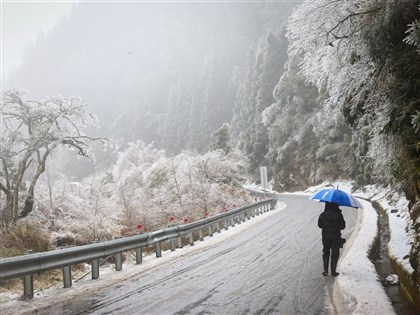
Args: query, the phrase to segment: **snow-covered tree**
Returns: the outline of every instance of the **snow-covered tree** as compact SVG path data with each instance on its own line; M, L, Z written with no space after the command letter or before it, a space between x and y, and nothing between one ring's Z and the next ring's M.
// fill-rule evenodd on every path
M92 158L93 156L89 141L99 140L106 141L102 139L89 137L83 133L83 128L96 123L96 118L85 110L86 105L78 98L51 97L41 101L29 100L27 94L18 88L6 90L3 94L0 113L1 117L1 124L0 175L0 189L5 196L2 200L1 214L2 228L7 228L10 224L14 224L19 218L25 217L33 210L35 189L40 176L45 172L47 160L57 148L64 147L76 151L77 155Z
M274 102L273 91L284 69L284 64L287 59L287 44L283 33L278 32L269 32L260 39L256 52L249 50L247 58L247 64L244 70L242 80L239 84L237 96L235 104L232 124L232 137L241 150L250 158L251 164L251 171L257 174L259 169L260 164L265 163L265 159L268 149L268 134L265 125L261 123L262 118L261 113Z
M372 80L377 70L369 55L369 47L363 36L362 30L369 27L373 23L375 14L384 8L380 2L368 2L363 0L351 1L336 1L323 0L319 1L305 1L292 15L289 22L287 36L291 43L289 49L290 55L302 54L303 58L302 67L302 73L316 86L320 89L326 88L330 94L326 104L326 109L340 116L340 110L347 106L351 118L365 100L365 96L375 86L376 80Z
M343 116L346 123L353 129L351 144L357 160L361 167L357 179L369 178L377 183L393 185L396 189L402 188L411 203L410 212L414 225L418 227L420 186L420 161L418 150L420 139L419 123L420 119L420 55L411 44L418 46L418 0L372 1L359 0L351 1L340 1L321 0L317 1L306 1L291 15L287 36L291 42L290 54L303 56L302 73L321 90L325 89L329 96L324 109L333 117ZM415 271L413 275L417 283L420 283L420 230L417 229L410 256L410 261Z
M113 171L113 178L117 192L116 207L122 215L122 223L128 225L132 222L140 222L148 230L162 227L170 223L180 223L186 218L191 221L216 213L228 205L240 204L240 200L246 200L245 194L240 188L240 183L245 181L247 162L237 151L226 153L221 150L211 151L202 155L187 151L173 157L169 157L163 152L141 142L130 143L128 148L120 154ZM174 222L169 221L170 216L174 218Z
M386 64L378 63L374 55L373 33L380 30L376 25L381 18L386 19L388 10L383 2L351 1L323 1L306 1L291 15L287 36L290 41L289 54L292 56L300 54L303 58L301 71L309 81L321 90L325 89L328 94L324 109L328 116L333 117L338 120L343 117L348 125L357 132L369 128L368 137L358 137L356 150L365 153L358 162L374 165L378 180L388 180L392 177L390 169L386 166L392 164L393 154L388 153L393 150L392 144L396 142L395 136L383 132L387 127L393 106L386 83L389 79L388 74L389 69ZM377 150L382 147L388 147L388 150Z
M213 142L211 143L210 148L210 149L215 150L219 149L224 151L225 153L229 153L232 149L230 146L229 142L230 140L230 136L229 125L225 123L219 129L212 133Z

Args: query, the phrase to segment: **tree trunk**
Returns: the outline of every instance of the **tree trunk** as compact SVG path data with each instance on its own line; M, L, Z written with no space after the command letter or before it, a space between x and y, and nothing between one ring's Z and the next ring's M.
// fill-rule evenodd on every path
M18 218L18 208L19 202L18 204L19 196L19 192L18 187L13 191L12 195L12 199L11 212L12 216L11 221L10 223L14 224L17 222Z
M1 217L1 221L2 231L7 230L9 226L13 219L13 199L14 201L13 194L10 192L5 192L6 196L6 204L4 208L2 210Z
M34 202L34 198L30 196L28 196L25 201L25 204L22 210L19 214L19 218L23 218L27 216L31 211L32 213Z
M28 197L26 198L24 206L21 212L19 213L18 218L23 218L30 214L32 212L34 204L34 191L37 181L42 173L44 173L45 169L46 160L50 152L50 148L47 148L44 153L42 157L39 151L37 151L38 159L38 164L36 172L33 177L30 183L30 185L28 189Z

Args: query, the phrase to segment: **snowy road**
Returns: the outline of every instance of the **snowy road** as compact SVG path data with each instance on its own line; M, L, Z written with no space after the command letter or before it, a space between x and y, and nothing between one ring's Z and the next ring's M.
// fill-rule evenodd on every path
M274 212L259 222L223 241L206 249L176 258L158 268L148 270L115 286L90 294L66 304L45 309L48 314L219 314L319 314L330 312L324 308L331 292L334 278L322 276L321 241L321 234L316 220L324 205L307 199L307 197L282 195L279 199L287 204L286 209ZM343 207L343 213L348 224L343 237L348 237L354 227L357 211Z

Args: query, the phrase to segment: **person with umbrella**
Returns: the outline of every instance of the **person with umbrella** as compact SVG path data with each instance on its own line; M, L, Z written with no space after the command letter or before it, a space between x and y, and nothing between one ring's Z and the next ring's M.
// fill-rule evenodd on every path
M357 208L361 208L361 205L357 199L346 192L336 189L324 189L312 195L309 199L317 200L321 202L325 202L324 212L319 215L318 221L318 225L322 230L323 256L323 262L324 270L323 275L327 277L329 264L331 258L331 276L337 276L340 274L336 270L339 257L339 249L342 241L341 236L341 230L345 229L346 223L339 205Z
M318 225L322 230L323 256L323 262L324 270L323 275L326 276L328 275L328 270L330 258L331 258L331 276L338 276L339 274L336 270L337 265L339 257L339 251L341 240L341 231L345 228L346 224L340 208L336 203L325 202L325 206L324 211L319 216L318 221Z

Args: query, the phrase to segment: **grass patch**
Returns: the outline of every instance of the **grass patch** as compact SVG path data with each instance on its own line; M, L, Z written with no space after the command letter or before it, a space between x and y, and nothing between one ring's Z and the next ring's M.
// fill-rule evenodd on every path
M43 232L41 228L34 224L27 222L22 222L13 227L5 233L0 236L0 258L11 257L25 254L29 251L36 252L42 252L47 251L51 249L51 245L49 241L49 237Z

